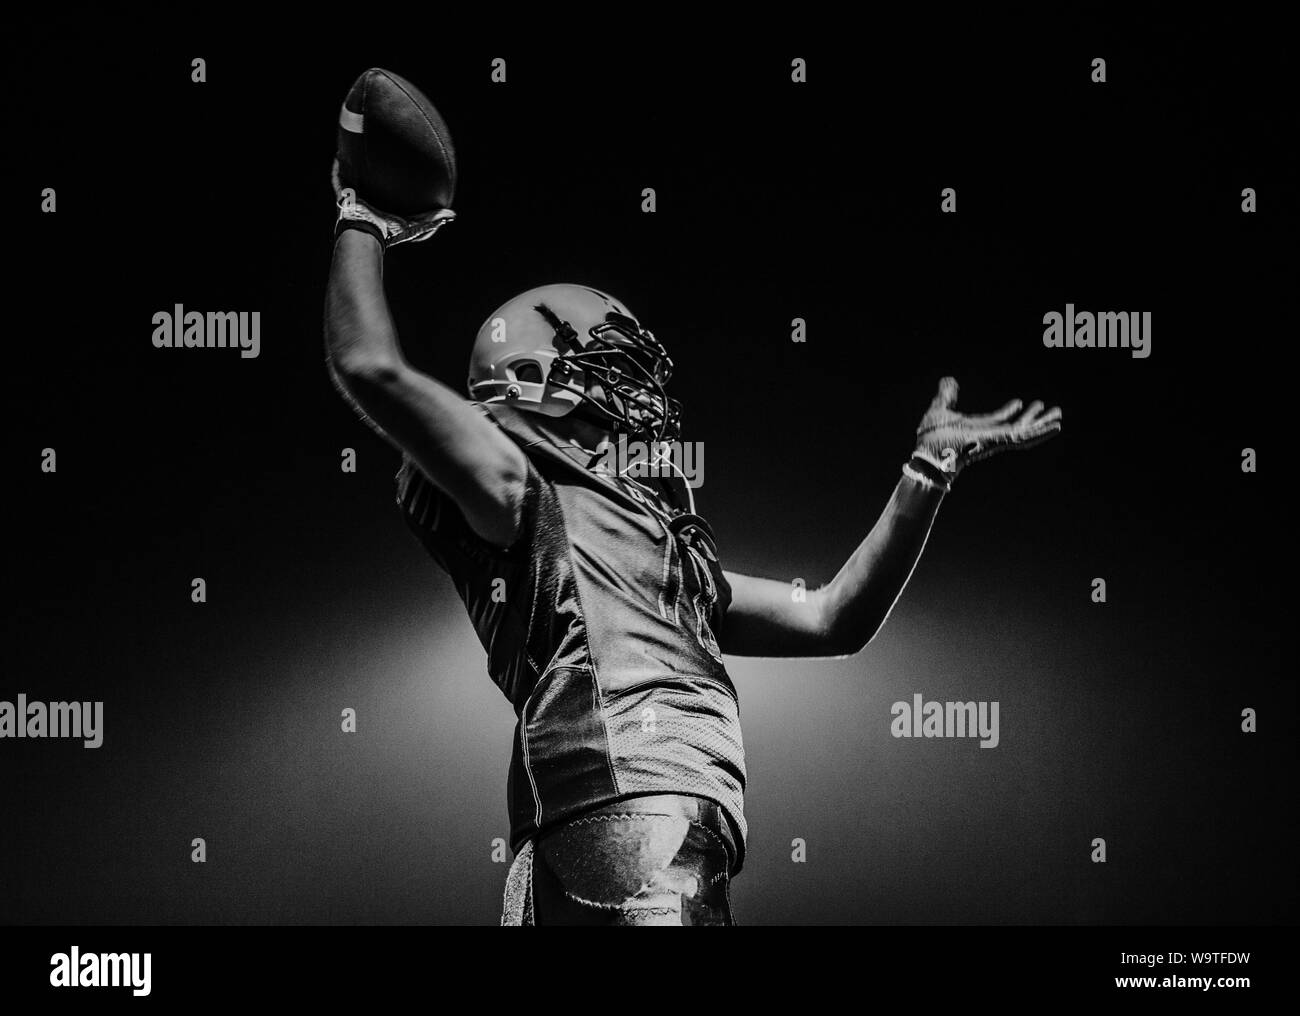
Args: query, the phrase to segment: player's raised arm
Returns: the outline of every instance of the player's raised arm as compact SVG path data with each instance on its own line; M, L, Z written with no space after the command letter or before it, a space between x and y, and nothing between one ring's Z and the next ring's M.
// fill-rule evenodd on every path
M472 528L489 543L508 547L517 536L526 465L521 450L450 387L412 368L404 359L384 293L382 271L384 252L398 243L427 240L455 216L449 208L455 161L437 115L419 93L381 71L368 71L350 93L340 118L340 154L332 176L340 212L326 298L325 331L327 362L336 387L367 422L407 455L456 502ZM370 146L367 159L352 159L353 134ZM384 211L369 202L378 194L388 206L403 208L403 215ZM426 106L416 118L406 106L413 104Z
M1056 407L1044 413L1043 403L1035 402L1022 412L1022 401L1012 400L995 413L968 417L955 411L958 388L955 379L945 377L917 431L918 445L891 498L873 528L828 585L796 596L788 583L727 573L733 596L718 637L722 651L733 655L783 657L845 657L860 651L881 628L910 577L921 554L940 503L962 467L1008 448L1029 448L1060 430L1061 411Z

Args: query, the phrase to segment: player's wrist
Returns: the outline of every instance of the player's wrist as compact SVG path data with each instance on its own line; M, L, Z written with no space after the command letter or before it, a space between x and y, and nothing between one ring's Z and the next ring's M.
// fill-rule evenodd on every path
M400 231L400 223L372 209L349 188L343 188L339 193L336 204L338 211L335 227L335 238L350 230L355 230L373 236L385 250Z
M382 230L374 224L364 220L356 219L348 219L340 217L335 223L334 236L336 242L346 234L351 233L357 236L368 236L374 239L379 245L381 252L387 248L387 242Z
M405 219L378 211L370 207L347 188L341 191L337 202L339 211L335 229L335 239L344 231L354 229L368 233L376 238L385 250L395 244L407 242L420 242L428 239L455 217L455 213L448 209L438 210L409 219Z
M925 448L918 448L913 453L910 459L902 466L904 475L928 489L933 489L943 493L949 492L956 477L957 472L955 456L948 459L941 459Z

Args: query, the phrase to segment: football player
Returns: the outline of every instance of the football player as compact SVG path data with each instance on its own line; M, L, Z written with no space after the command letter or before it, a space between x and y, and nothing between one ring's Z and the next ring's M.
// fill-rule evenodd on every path
M357 412L402 453L396 496L408 526L452 581L487 652L488 671L517 714L508 792L514 862L507 879L503 924L732 925L729 884L745 860L745 764L735 691L723 655L841 658L858 652L878 632L913 571L942 500L966 465L1005 449L1028 448L1059 430L1061 410L1013 400L992 414L966 415L956 410L957 382L945 377L917 430L916 446L876 524L830 582L799 597L788 583L724 571L710 526L697 513L685 478L608 468L611 441L679 441L680 406L666 394L673 363L661 342L618 299L582 285L550 285L518 295L489 316L472 347L467 396L413 369L404 359L385 297L381 271L386 250L403 242L427 240L455 216L449 209L407 221L385 214L337 186L339 212L327 297L325 331L330 377Z

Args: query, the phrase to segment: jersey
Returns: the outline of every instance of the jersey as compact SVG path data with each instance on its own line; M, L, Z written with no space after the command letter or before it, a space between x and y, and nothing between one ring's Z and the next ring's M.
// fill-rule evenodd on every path
M455 504L408 458L397 475L397 499L410 529L451 579L487 655L488 674L513 706L517 719L507 791L513 849L559 823L618 800L653 794L690 794L715 801L729 819L733 874L743 865L745 764L737 696L715 637L731 597L708 522L670 502L652 486L592 470L579 452L558 446L523 413L477 407L523 449L527 462L520 534L509 549L498 549L477 536Z

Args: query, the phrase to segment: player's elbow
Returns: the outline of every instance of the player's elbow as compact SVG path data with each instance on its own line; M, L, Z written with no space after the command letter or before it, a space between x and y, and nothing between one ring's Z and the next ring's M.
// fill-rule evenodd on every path
M884 612L868 611L849 611L838 607L834 601L824 595L819 598L820 626L821 640L828 655L837 658L849 658L862 651L872 640L883 625L885 618Z
M403 364L393 358L371 355L334 357L331 361L332 368L340 380L355 394L358 390L376 392L390 390L400 384L405 368Z
M856 655L870 642L872 635L864 635L860 633L849 633L827 632L823 640L827 656L838 659L846 659Z

